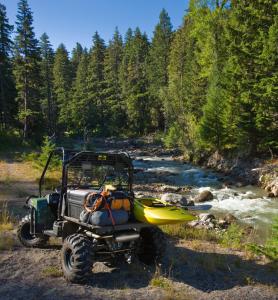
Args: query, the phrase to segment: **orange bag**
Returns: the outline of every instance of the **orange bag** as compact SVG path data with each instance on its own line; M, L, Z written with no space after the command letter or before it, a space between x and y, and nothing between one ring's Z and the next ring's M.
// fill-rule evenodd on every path
M129 212L131 209L130 200L128 199L113 199L112 201L111 199L111 203L110 206L112 210L118 210L122 209Z

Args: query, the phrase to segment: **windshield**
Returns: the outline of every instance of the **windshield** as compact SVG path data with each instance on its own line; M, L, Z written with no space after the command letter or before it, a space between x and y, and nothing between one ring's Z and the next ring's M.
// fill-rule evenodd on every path
M88 162L82 162L81 164L75 165L69 165L68 170L68 186L72 186L80 188L84 187L89 188L87 187L92 187L98 189L106 185L110 185L114 186L118 189L128 189L128 183L129 185L128 178L129 178L128 174L128 170L124 166L119 164L114 166L106 165L93 165Z

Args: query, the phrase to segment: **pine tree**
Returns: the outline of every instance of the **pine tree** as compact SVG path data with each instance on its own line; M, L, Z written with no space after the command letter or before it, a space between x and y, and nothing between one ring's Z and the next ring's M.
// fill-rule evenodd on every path
M123 128L126 124L125 125L123 121L126 119L125 110L121 88L120 79L120 69L122 61L123 51L123 43L122 38L117 28L116 29L113 38L110 42L106 52L104 64L105 64L105 81L106 83L105 96L109 114L109 133L113 135L122 132Z
M201 71L201 66L197 58L198 51L197 40L193 34L194 26L194 20L190 14L185 17L183 26L175 33L170 53L169 74L169 84L166 98L164 103L167 128L169 134L168 141L172 135L175 145L179 144L191 159L196 149L197 136L197 123L202 115L202 108L206 99L206 89L207 77L203 77Z
M54 90L55 100L57 104L57 109L56 107L57 114L54 119L55 121L57 118L57 121L60 126L60 128L67 129L70 115L69 111L70 107L70 100L71 102L70 94L72 82L71 83L72 77L72 71L71 66L66 48L63 44L60 44L56 51L54 61L53 70Z
M260 57L260 61L261 67L259 79L255 86L256 91L258 94L260 101L256 103L256 123L259 133L261 143L260 147L263 151L267 149L271 151L275 150L277 153L278 147L278 94L278 3L275 4L268 1L265 3L268 7L268 19L270 19L272 24L265 33L263 40L263 51Z
M33 20L32 13L26 0L20 0L18 4L17 24L15 43L14 74L16 81L17 95L17 99L19 106L19 118L23 123L23 135L24 139L31 137L31 133L40 135L42 132L42 128L41 108L39 98L40 100L40 70L39 66L40 56L38 42L35 36L32 24Z
M170 47L171 43L172 33L172 25L168 14L164 8L160 14L159 18L159 22L155 28L154 35L150 49L148 67L148 73L149 87L151 99L151 114L152 112L151 120L153 124L156 129L164 130L164 126L163 103L161 98L161 94L167 85L168 83L168 74L167 70L169 62Z
M94 108L94 112L91 116L91 130L98 133L106 133L107 130L106 125L107 109L105 101L105 95L104 91L105 87L104 68L105 46L104 41L99 35L97 31L93 37L93 44L90 54L88 70L88 81L89 97L91 104Z
M226 95L224 87L225 83L225 75L224 70L227 59L227 40L225 34L228 18L228 12L224 4L228 1L215 1L214 6L209 8L206 20L205 19L206 24L202 23L201 30L207 29L206 33L207 39L207 46L208 48L206 57L209 57L212 67L208 69L211 70L208 80L207 97L207 101L203 108L203 115L200 121L200 135L202 142L212 150L220 150L224 148L225 144L224 114L226 109Z
M41 74L42 82L41 86L42 104L43 111L45 118L47 121L47 130L49 135L52 135L55 131L54 117L55 115L55 106L53 96L53 70L54 56L54 52L50 43L48 35L45 32L40 39L40 43L41 65L40 63L41 70Z
M12 74L12 68L10 56L11 54L13 44L11 39L11 35L13 28L9 23L6 14L6 7L0 3L0 129L5 129L9 125L10 125L15 113L15 105L14 101L15 93L14 84Z
M270 0L258 1L232 1L232 6L231 17L228 28L229 50L229 58L227 66L227 75L229 79L229 85L227 86L228 98L228 107L225 125L230 139L237 148L244 150L246 154L254 154L258 149L258 147L264 138L263 136L268 132L257 127L263 119L268 120L262 116L264 113L259 116L258 114L262 107L263 97L256 87L258 81L262 82L263 78L269 78L269 73L268 66L264 65L263 55L266 39L269 33L270 27L273 25L274 17L277 13L277 9L274 2Z
M85 135L88 131L93 126L92 121L95 120L91 117L94 115L94 111L93 103L89 100L88 79L88 70L89 56L86 49L84 49L77 69L76 78L73 88L74 92L71 107L71 114L70 112L71 120L72 125L73 123L72 129L74 133L81 134ZM82 117L80 117L80 112L82 112Z
M79 63L80 63L83 52L83 48L80 43L76 43L76 45L74 49L72 51L71 59L72 69L73 75L72 73L73 79L77 76L76 75L77 70Z
M149 130L150 118L148 85L146 73L146 68L149 44L146 35L141 33L140 29L136 28L133 37L129 30L126 36L124 54L120 74L122 90L123 96L125 100L127 109L128 124L131 135L141 134L145 133Z

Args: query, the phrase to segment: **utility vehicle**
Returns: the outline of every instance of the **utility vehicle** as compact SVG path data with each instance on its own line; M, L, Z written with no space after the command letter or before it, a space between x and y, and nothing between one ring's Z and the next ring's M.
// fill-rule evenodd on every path
M85 199L88 193L94 192L99 193L109 184L114 186L116 190L123 191L133 205L134 201L134 195L132 187L133 181L133 168L132 161L128 154L124 153L113 154L109 153L98 153L90 151L83 151L79 152L57 147L49 156L39 182L39 195L27 197L26 204L29 211L27 216L23 218L19 225L17 233L20 242L27 247L41 247L45 245L50 237L57 237L62 239L61 259L63 272L66 279L71 282L83 282L92 272L93 263L97 261L105 261L110 258L124 257L129 264L136 258L146 264L150 264L161 258L165 245L163 233L158 227L136 221L131 213L128 222L120 225L102 226L96 226L80 220L80 213L82 212ZM61 169L61 183L53 191L43 192L51 164L59 158Z

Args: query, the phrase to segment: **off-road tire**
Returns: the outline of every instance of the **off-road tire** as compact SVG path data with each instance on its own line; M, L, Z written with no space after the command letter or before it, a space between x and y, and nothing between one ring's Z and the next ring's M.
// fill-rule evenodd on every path
M39 235L31 235L30 232L30 227L31 217L32 216L28 215L24 217L19 224L17 231L17 236L22 245L26 247L44 247L47 242L49 238L48 236L43 235L37 236Z
M166 246L166 239L165 235L159 228L155 227L146 227L148 228L143 228L140 233L140 237L137 248L137 256L140 261L148 265L154 264L160 262L165 252Z
M91 241L85 236L81 234L72 234L65 238L62 248L61 253L62 267L64 276L68 281L76 283L83 282L90 276L92 272L94 253Z

